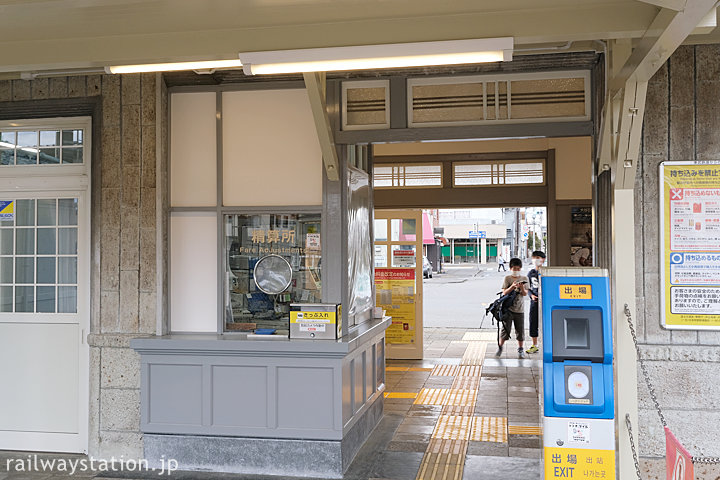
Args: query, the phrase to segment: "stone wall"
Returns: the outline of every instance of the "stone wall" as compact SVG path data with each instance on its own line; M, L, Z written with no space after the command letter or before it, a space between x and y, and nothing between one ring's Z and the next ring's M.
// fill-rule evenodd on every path
M156 241L158 229L164 233L163 222L158 223L157 202L165 172L156 173L158 154L158 129L162 129L160 146L165 135L166 92L160 74L118 76L106 75L77 76L27 80L0 80L0 101L41 101L86 97L100 97L102 105L99 131L93 131L93 143L99 146L92 161L93 176L92 199L92 286L91 331L87 338L90 348L90 420L89 453L97 457L120 456L142 458L142 438L139 428L140 401L139 397L140 375L139 357L129 346L129 339L139 335L156 333L158 293L164 298L165 289L164 282L158 282Z
M648 86L641 161L636 180L636 252L637 324L642 353L669 427L693 455L720 456L717 428L720 423L720 398L717 394L717 380L720 376L720 332L670 331L662 328L660 319L659 240L661 222L659 208L658 166L662 161L701 160L720 160L720 44L680 47L652 79ZM640 454L646 458L647 469L659 475L660 458L665 456L664 432L641 375L638 370ZM714 478L720 473L720 469L703 467L699 470Z

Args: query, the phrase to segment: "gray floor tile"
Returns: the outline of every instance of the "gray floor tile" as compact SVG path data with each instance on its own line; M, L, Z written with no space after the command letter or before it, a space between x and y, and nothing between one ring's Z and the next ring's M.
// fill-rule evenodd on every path
M508 441L508 445L512 448L527 448L540 449L542 445L541 441L541 437L537 436L523 435L510 435Z
M467 455L496 456L507 456L509 451L509 446L507 443L489 442L476 442L472 441L468 443Z
M467 455L464 468L463 479L468 480L506 480L529 479L537 479L542 478L541 463L539 459Z
M376 465L371 472L377 477L386 478L396 480L415 480L424 454L417 452L383 452L377 459Z
M515 458L520 458L541 459L542 449L536 448L525 448L509 447L509 456Z

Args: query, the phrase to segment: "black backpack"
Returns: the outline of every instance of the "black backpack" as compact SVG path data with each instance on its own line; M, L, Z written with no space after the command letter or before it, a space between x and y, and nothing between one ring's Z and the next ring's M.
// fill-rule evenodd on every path
M492 313L492 322L497 319L497 342L500 346L500 329L501 323L511 320L511 313L509 309L514 302L518 294L517 290L513 289L509 294L502 295L488 306L485 313L486 317L488 313Z
M514 302L518 294L517 290L513 289L510 293L501 296L489 305L486 310L486 316L488 313L492 314L492 317L499 322L504 322L510 320L511 314L509 309Z

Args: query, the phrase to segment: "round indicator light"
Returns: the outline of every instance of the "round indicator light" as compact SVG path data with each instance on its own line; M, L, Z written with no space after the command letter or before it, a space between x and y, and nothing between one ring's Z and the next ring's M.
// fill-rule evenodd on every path
M568 391L572 397L577 398L584 398L588 395L590 387L589 382L587 375L581 372L577 371L572 373L568 376L567 383Z

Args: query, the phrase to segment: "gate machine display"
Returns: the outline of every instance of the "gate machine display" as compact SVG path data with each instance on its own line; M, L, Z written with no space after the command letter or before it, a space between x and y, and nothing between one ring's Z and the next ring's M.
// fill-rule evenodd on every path
M542 268L540 296L543 334L543 437L545 478L588 479L615 479L615 423L612 324L608 271L600 268L555 268Z

